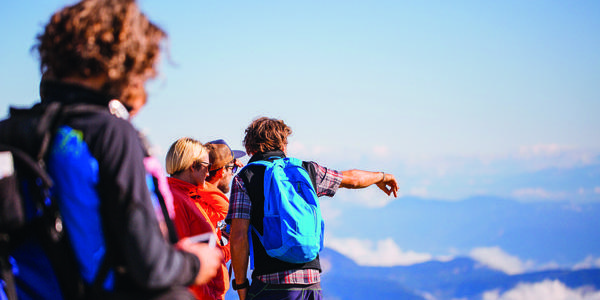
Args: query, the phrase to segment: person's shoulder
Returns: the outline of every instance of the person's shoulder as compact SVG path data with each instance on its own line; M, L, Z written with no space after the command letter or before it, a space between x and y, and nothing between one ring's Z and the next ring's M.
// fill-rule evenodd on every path
M336 169L330 168L316 162L312 161L303 161L303 166L309 173L313 172L316 174L322 174L320 175L325 176L329 174L337 176L341 175L342 172Z
M116 133L120 133L124 135L130 136L134 136L139 140L139 134L138 132L130 121L125 119L120 118L113 115L109 112L102 112L99 116L106 126L110 129Z
M310 168L317 169L321 167L321 168L325 168L325 167L314 161L302 161L302 164L305 169Z
M208 192L212 192L225 195L221 190L217 188L217 186L209 182L205 182L205 185L203 189Z
M100 110L77 116L73 118L73 124L78 127L84 128L89 132L96 132L102 134L107 134L113 137L117 137L121 136L130 138L133 137L139 138L137 131L129 121L115 116L110 113L108 109L104 110Z
M192 185L182 180L172 177L167 177L167 182L172 192L179 192L186 195L189 193L190 188Z
M245 177L252 177L257 171L266 169L265 168L265 166L259 164L249 163L241 169L233 178L238 177L242 182Z

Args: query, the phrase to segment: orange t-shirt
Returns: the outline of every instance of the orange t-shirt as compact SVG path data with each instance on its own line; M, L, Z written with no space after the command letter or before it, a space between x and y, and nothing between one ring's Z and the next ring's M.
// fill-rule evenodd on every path
M195 201L198 204L204 209L214 227L217 228L217 224L219 221L224 220L228 212L229 204L229 200L226 195L219 190L216 186L210 183L206 182L204 187L199 187L196 191L196 195L192 195L192 197Z
M214 232L220 239L220 233L213 224L211 219L199 200L206 198L200 188L190 183L175 178L169 177L168 182L172 192L175 211L174 225L180 237L187 237L209 232ZM197 299L223 299L226 292L229 288L229 274L225 263L230 259L230 253L229 246L224 246L218 245L222 252L224 258L222 262L221 267L218 271L217 276L205 285L194 285L189 288Z

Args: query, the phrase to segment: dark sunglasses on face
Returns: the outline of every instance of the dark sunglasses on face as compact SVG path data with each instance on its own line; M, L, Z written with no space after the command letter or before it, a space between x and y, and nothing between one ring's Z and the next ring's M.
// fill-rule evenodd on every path
M231 173L236 173L238 168L238 166L234 164L235 165L228 165L224 167L226 170L230 170L233 172Z
M202 166L204 166L209 169L211 164L207 162L201 161L197 161L194 165L195 168L198 169Z

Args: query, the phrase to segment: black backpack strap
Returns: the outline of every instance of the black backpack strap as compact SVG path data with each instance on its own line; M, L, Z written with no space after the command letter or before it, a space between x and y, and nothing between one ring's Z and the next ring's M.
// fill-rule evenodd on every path
M108 111L108 108L103 106L90 104L76 104L64 105L59 102L53 102L49 103L40 103L26 109L10 107L10 118L2 121L0 133L0 141L5 144L11 145L23 151L33 158L39 164L44 168L44 160L55 133L59 126L63 124L70 117L103 111Z
M318 172L317 171L314 164L310 162L303 161L302 163L302 167L306 170L310 178L313 185L313 187L315 190L316 193L317 191L317 185L316 181Z
M165 223L167 227L168 232L169 240L171 244L175 244L178 242L179 238L174 225L167 210L165 200L159 188L159 183L157 178L153 177L153 181L156 191L156 195L160 204L161 209Z
M4 287L0 286L0 290L2 288L8 300L17 300L17 297L13 272L12 271L12 265L8 259L9 239L8 234L0 233L0 277L4 282Z

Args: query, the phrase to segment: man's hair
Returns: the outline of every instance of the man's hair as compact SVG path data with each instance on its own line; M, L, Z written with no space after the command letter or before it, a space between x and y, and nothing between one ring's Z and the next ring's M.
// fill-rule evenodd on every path
M243 143L247 153L256 153L282 149L287 143L287 137L292 134L292 129L281 120L275 119L273 118L261 117L256 119L249 125L245 131L245 136Z
M209 172L206 178L206 181L210 181L213 180L213 179L216 175L219 170L222 169L221 167L220 169L218 169L210 171Z
M140 78L144 81L156 76L156 65L160 51L161 43L167 36L163 30L151 22L139 9L134 0L84 0L71 6L67 6L53 15L42 33L37 36L37 43L34 47L39 53L41 71L44 79L52 79L59 80L66 77L91 78L102 76L107 78L107 82L102 90L112 96L121 98L125 89L133 78Z
M216 173L222 168L217 168L219 169L209 170L208 174L206 178L206 181L209 181L213 179L216 175ZM207 142L204 146L205 148L209 153L209 158L210 160L211 151L214 151L214 147L212 144L208 143ZM213 164L212 166L214 166ZM211 162L212 164L212 161Z
M179 139L172 144L166 156L166 172L171 175L178 173L187 169L194 165L194 164L206 150L200 141L187 137Z

